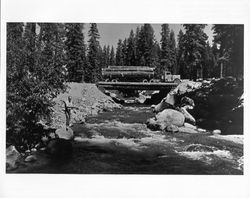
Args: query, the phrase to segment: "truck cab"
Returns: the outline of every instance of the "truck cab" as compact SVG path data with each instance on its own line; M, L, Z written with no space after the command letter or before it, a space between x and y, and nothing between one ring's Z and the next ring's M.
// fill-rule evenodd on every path
M167 71L165 71L163 77L162 75L162 80L165 82L171 82L178 83L178 85L181 81L180 75L172 75L171 72Z

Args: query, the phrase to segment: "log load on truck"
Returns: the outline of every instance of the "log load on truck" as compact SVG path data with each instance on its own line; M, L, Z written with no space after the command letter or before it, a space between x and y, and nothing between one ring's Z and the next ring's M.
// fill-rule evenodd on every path
M161 78L162 79L156 79L155 76L155 67L141 66L108 66L107 68L103 68L102 71L102 75L106 82L119 82L117 81L124 82L128 81L131 82L145 82L143 83L152 82L173 82L177 83L181 82L180 77L180 75L173 75L169 72L164 72L164 73Z

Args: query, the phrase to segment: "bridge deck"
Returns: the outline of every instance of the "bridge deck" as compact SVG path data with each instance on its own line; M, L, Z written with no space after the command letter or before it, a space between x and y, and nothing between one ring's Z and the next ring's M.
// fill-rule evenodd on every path
M98 87L102 87L102 88L114 90L122 89L126 89L143 90L163 90L175 88L178 84L179 83L151 83L133 82L98 82L97 85Z

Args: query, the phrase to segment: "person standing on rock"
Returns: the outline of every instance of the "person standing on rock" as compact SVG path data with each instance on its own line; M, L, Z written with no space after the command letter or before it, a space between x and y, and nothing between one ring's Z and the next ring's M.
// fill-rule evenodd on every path
M62 102L64 102L64 110L66 117L66 128L70 126L71 113L71 109L78 109L78 108L73 106L72 99L72 97L70 96L68 96L68 100Z

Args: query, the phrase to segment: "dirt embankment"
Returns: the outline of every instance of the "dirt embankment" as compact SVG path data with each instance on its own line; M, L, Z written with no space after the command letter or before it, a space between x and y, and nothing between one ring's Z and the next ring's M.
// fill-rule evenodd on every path
M53 108L53 112L50 127L55 128L59 128L65 125L66 121L64 110L64 103L61 101L65 101L69 98L67 97L71 95L73 104L77 108L72 110L71 115L71 123L80 123L84 122L86 117L90 115L95 115L103 111L109 111L115 108L121 108L121 105L115 103L113 99L100 91L94 84L82 83L69 83L68 88L66 92L58 95L54 100L55 104Z

